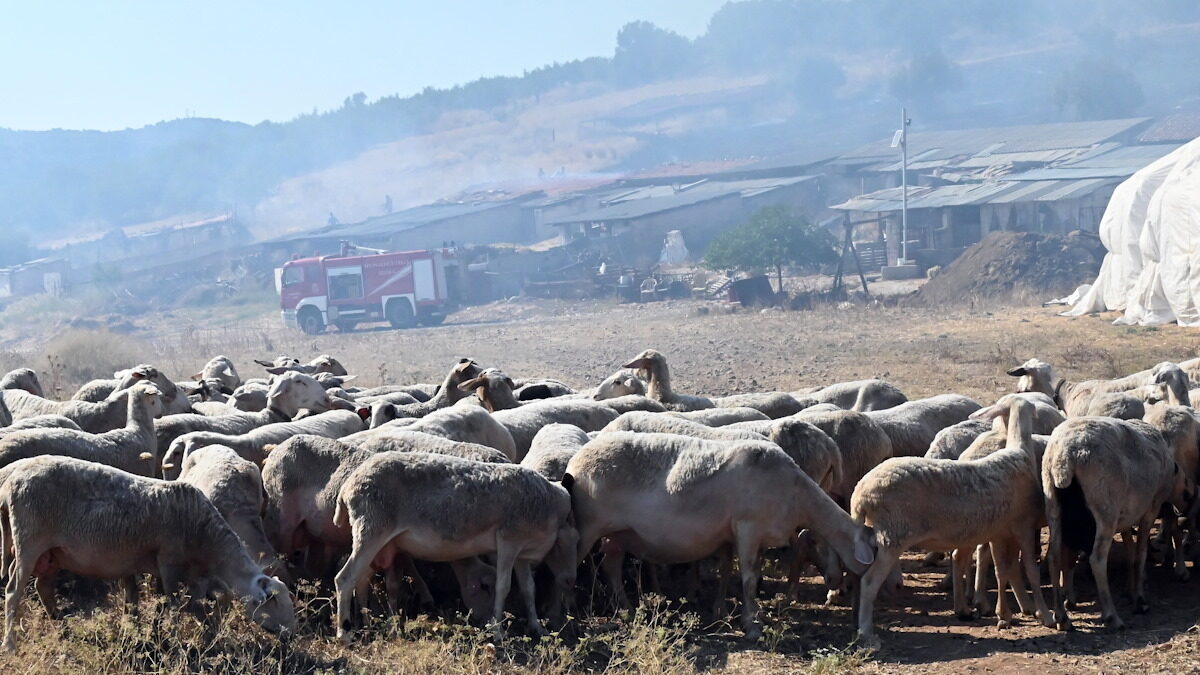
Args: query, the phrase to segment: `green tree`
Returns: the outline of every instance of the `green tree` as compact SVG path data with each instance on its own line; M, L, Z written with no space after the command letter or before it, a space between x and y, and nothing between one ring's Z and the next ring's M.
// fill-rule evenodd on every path
M678 75L686 69L691 58L692 46L688 39L672 31L661 28L648 21L636 21L624 25L618 33L616 50L613 59L613 67L619 79L633 83L649 82Z
M802 214L790 208L781 206L767 206L756 211L747 222L716 237L710 245L704 257L704 265L710 269L775 270L778 289L782 291L782 267L810 268L837 261L834 238L826 229L813 224Z

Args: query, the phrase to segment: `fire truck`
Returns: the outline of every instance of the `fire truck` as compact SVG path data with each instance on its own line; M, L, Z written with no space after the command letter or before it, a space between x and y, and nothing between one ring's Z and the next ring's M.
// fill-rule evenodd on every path
M276 283L281 299L282 317L285 323L309 334L319 334L332 324L343 332L349 332L360 324L386 321L396 328L441 324L458 296L458 266L452 249L385 252L342 244L341 255L292 259L276 270Z

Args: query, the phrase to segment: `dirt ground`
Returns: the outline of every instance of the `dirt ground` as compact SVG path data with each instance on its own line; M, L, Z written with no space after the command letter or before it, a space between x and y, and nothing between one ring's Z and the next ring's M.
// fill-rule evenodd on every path
M229 327L207 312L136 320L134 334L119 339L179 378L196 370L207 357L222 352L234 358L247 376L258 375L250 360L288 352L304 359L324 352L338 356L367 387L382 381L436 381L462 355L515 376L548 375L582 387L596 383L642 349L653 347L667 355L678 392L714 394L798 388L876 375L896 383L912 398L956 391L989 403L1015 384L1003 371L1035 355L1047 361L1069 380L1122 375L1162 361L1187 359L1200 352L1200 332L1173 326L1150 328L1112 326L1113 316L1058 318L1053 308L985 306L926 308L875 306L831 306L805 312L731 310L718 302L676 301L629 306L607 302L512 301L463 310L441 327L396 331L382 329L308 337L284 328L270 314ZM876 617L884 647L870 658L842 651L854 636L848 608L820 605L823 596L814 578L804 587L800 603L766 600L769 642L749 645L728 627L692 634L700 669L740 672L775 671L941 673L982 672L1200 672L1200 578L1182 584L1155 567L1149 583L1152 610L1135 616L1127 599L1118 592L1118 608L1129 627L1119 633L1099 627L1089 578L1082 574L1075 632L1061 633L1026 619L1008 631L999 631L990 617L967 622L952 617L949 595L936 587L945 570L926 567L914 553L905 562L906 587L895 600L882 601ZM38 363L46 339L29 337L10 343L2 360ZM785 593L781 583L767 583L764 597ZM1121 572L1115 573L1114 589L1124 589Z

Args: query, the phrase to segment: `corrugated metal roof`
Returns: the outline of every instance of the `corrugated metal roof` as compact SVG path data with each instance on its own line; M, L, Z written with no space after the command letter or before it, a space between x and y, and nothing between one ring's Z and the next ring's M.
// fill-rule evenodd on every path
M272 239L267 243L276 243L315 238L338 238L387 234L409 230L439 221L485 211L517 203L511 200L502 201L453 204L433 204L420 206L381 216L374 217L357 223L329 225L311 230L289 234Z
M628 220L678 208L697 204L708 201L732 196L737 193L703 193L681 193L677 195L628 200L605 207L545 221L546 224L555 225L571 223Z
M1001 203L1011 203L1066 200L1085 196L1107 186L1116 184L1119 180L1102 178L1078 180L1006 181L958 185L909 187L908 209L933 208ZM889 212L902 210L901 188L890 188L850 199L846 202L830 207L837 210L867 212Z
M1148 123L1151 118L1132 118L1128 119L1031 125L946 131L910 132L908 142L910 155L929 160L976 156L985 152L993 156L1005 154L1090 147L1113 139ZM891 146L890 138L859 147L834 159L833 164L867 164L879 161L892 161L899 151Z
M1153 143L1170 141L1187 142L1200 136L1200 111L1179 113L1168 116L1157 121L1138 137L1141 142Z

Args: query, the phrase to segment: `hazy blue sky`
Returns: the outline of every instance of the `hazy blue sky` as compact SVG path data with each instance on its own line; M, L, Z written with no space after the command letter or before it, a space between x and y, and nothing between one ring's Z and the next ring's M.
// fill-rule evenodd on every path
M709 18L726 0L449 0L431 2L368 0L341 2L232 0L154 1L35 0L6 4L0 26L0 127L19 129L120 129L191 115L251 122L289 119L300 113L339 106L346 95L363 90L371 100L383 95L413 93L428 85L443 86L469 81L483 75L514 74L551 62L612 53L618 28L629 21L645 19L693 38L704 31Z

